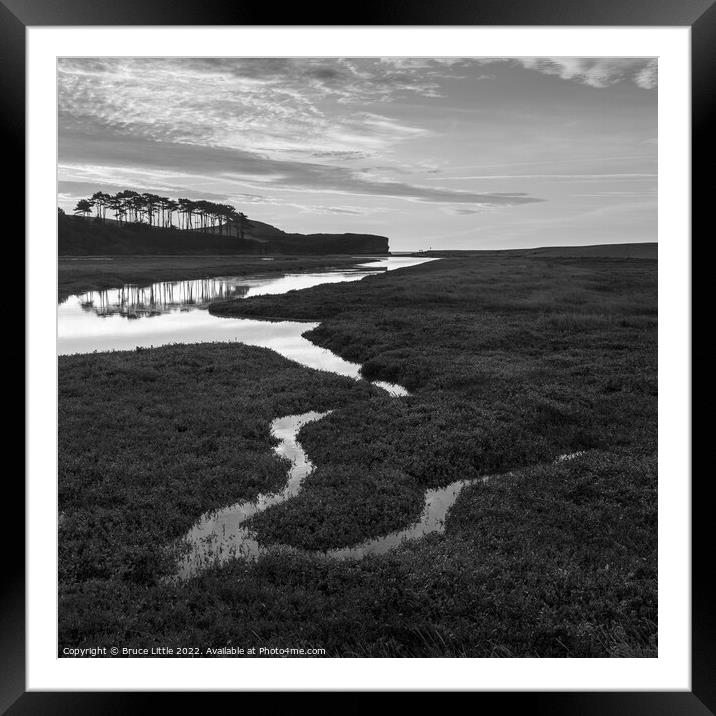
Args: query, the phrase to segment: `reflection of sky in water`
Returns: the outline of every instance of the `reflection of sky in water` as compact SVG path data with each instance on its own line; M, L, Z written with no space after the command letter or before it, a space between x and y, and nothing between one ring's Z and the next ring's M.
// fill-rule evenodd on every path
M431 259L412 259L408 257L393 257L359 265L349 270L250 278L233 277L156 283L147 287L127 286L70 297L58 307L58 355L96 351L126 350L177 343L224 342L237 341L245 344L269 348L287 358L305 366L359 379L361 365L349 362L303 338L302 334L319 324L291 321L276 322L216 317L205 310L212 302L264 294L278 294L326 283L358 280L372 273L367 268L386 270L417 264ZM302 424L321 418L324 414L312 412L276 419L272 425L272 432L280 440L275 452L291 461L287 484L282 491L258 496L255 501L239 503L203 516L184 538L191 548L178 567L178 577L187 579L212 563L221 563L234 556L257 557L264 551L244 523L251 515L294 497L313 467L297 441L297 434ZM440 528L449 501L457 498L458 489L448 495L429 496L423 518L416 526L360 546L328 553L339 558L360 558L365 553L382 553L406 538L415 537ZM376 385L395 396L408 395L402 386L376 381Z
M174 343L226 342L233 341L269 348L288 358L304 365L352 377L358 377L359 365L343 360L329 351L316 346L300 335L318 324L290 321L275 322L215 317L204 308L216 301L266 294L277 294L322 284L358 280L373 272L364 269L368 266L385 270L421 263L427 259L404 257L390 257L376 262L362 264L354 269L251 278L233 277L156 283L148 287L125 286L119 289L89 292L79 296L71 296L58 307L58 328L57 349L59 355L159 346Z
M58 354L63 354L115 350L130 350L136 347L153 347L175 343L227 342L237 341L245 344L269 348L290 359L310 367L325 370L352 377L358 377L359 364L348 363L329 351L316 346L300 335L319 324L302 322L271 322L248 319L227 319L214 316L203 310L162 314L159 320L129 320L117 314L103 319L95 317L96 324L91 333L84 332L84 321L69 321L65 331L58 336Z
M435 260L432 258L419 258L411 256L390 256L386 257L380 257L368 262L357 264L356 268L370 267L377 269L395 270L401 268L417 265Z
M120 288L92 291L76 296L69 297L60 307L60 317L69 316L72 304L78 304L84 310L103 317L117 314L132 319L157 315L173 311L208 307L211 303L266 294L280 294L321 284L358 280L372 273L371 271L349 270L345 271L287 275L268 277L225 277L156 283L145 287L126 285Z

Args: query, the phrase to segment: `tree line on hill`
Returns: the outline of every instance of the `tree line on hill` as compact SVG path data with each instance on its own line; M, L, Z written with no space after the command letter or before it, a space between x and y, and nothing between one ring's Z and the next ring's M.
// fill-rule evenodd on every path
M124 190L113 195L99 191L95 192L91 197L78 200L73 214L88 217L94 212L97 220L106 221L108 211L120 225L127 223L144 223L150 226L188 230L200 230L214 228L223 235L225 230L230 235L229 225L234 222L238 227L238 236L243 240L245 228L250 224L245 214L236 210L235 206L203 200L193 200L186 198L173 199L150 193L140 193L130 190ZM176 214L177 224L173 223Z

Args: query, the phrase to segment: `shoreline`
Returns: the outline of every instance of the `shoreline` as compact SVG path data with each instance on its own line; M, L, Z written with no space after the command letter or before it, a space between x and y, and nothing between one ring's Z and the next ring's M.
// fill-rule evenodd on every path
M127 284L147 286L158 282L192 280L228 276L244 276L324 270L348 268L360 261L368 262L381 260L375 255L358 256L337 255L315 256L299 256L277 255L268 261L254 255L242 256L218 254L204 256L186 255L182 256L112 255L89 257L69 256L58 256L57 303L61 303L70 296L88 292L115 289Z

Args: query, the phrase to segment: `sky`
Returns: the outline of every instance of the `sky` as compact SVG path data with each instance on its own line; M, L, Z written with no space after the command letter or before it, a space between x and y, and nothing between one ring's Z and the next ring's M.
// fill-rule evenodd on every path
M487 249L652 241L657 240L657 61L653 58L124 58L63 58L58 60L58 204L70 214L78 200L99 191L113 193L126 189L233 204L241 212L292 233L371 233L390 237L390 250L449 249Z

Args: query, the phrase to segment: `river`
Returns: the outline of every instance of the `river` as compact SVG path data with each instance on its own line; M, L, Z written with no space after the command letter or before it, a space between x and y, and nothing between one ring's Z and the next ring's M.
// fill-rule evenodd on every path
M133 349L137 347L156 347L169 344L236 341L249 345L265 347L305 366L361 380L359 364L346 361L330 351L315 345L301 335L315 327L318 323L291 321L267 321L213 316L207 309L214 302L303 289L327 283L357 281L375 273L414 266L434 259L400 256L392 256L370 261L360 260L350 269L249 277L230 276L193 280L162 282L143 287L131 285L70 296L58 306L58 326L57 349L59 355ZM313 412L284 416L272 421L271 432L278 442L273 451L290 462L286 485L279 491L260 495L255 500L241 502L204 514L182 540L187 549L177 568L176 578L187 580L210 565L236 558L254 559L269 549L292 549L285 546L262 547L245 524L251 516L296 496L314 468L298 440L298 433L305 423L321 419L328 414ZM382 554L410 539L443 529L446 514L467 482L463 480L426 492L424 509L418 521L404 529L369 540L361 544L312 554L321 558L360 559L369 554ZM376 385L395 397L406 397L409 391L399 385L375 381Z
M212 303L233 299L243 299L265 294L279 294L328 283L356 281L375 273L413 266L432 260L428 258L391 256L367 262L363 259L350 269L249 277L229 276L194 280L162 282L143 287L131 285L70 296L58 306L57 349L59 355L133 349L137 347L155 347L175 343L229 342L236 341L249 345L268 348L305 366L359 379L360 365L344 360L330 351L319 347L304 338L302 334L316 327L317 323L294 321L267 321L218 317L206 310ZM391 388L403 392L400 387Z

